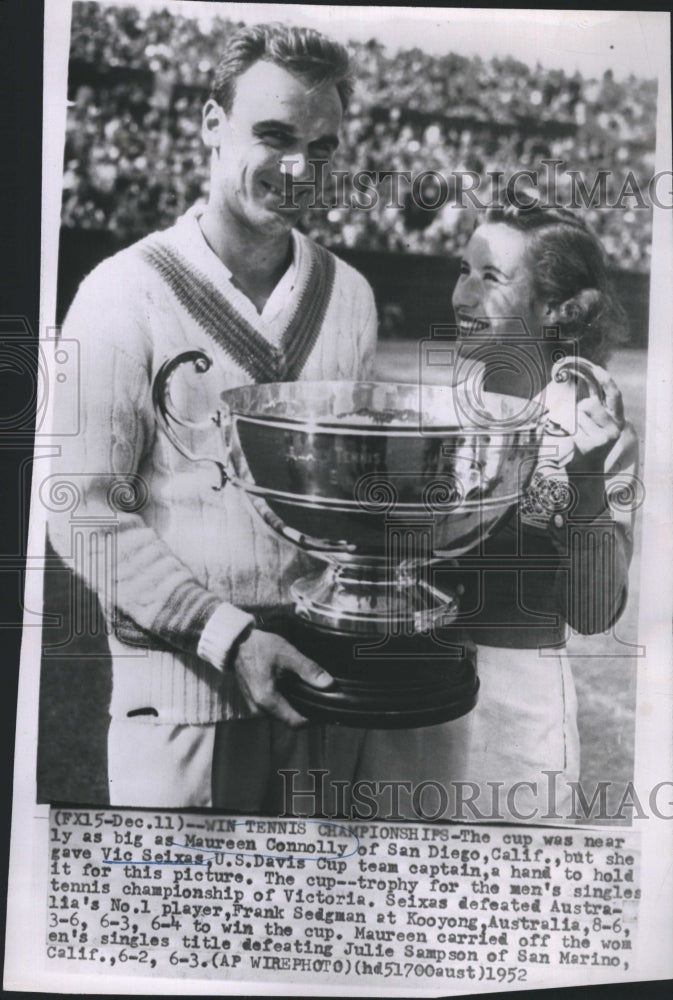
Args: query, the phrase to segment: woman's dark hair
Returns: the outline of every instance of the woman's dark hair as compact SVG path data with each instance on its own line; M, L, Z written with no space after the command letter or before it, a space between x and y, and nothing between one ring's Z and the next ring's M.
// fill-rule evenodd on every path
M627 318L610 285L603 248L598 239L580 217L566 209L535 206L529 208L507 207L488 209L479 222L504 224L530 236L527 255L533 278L534 290L540 300L552 306L556 310L555 320L562 339L576 341L581 354L589 360L604 365L613 347L627 341Z
M258 61L267 61L277 65L317 86L327 83L334 84L345 110L353 90L348 53L344 47L312 29L272 23L245 27L237 30L228 38L224 53L215 73L211 96L228 114L231 110L234 98L236 78Z

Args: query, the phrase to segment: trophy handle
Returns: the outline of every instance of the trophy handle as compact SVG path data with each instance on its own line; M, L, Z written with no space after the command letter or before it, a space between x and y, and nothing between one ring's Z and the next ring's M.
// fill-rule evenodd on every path
M212 488L217 491L221 490L230 478L222 461L218 458L208 455L199 456L193 453L180 439L173 428L173 424L191 429L207 429L211 423L221 427L222 417L220 412L201 423L194 423L180 417L172 409L170 394L170 383L175 372L184 364L193 363L194 369L199 374L207 372L212 366L212 359L203 350L190 350L182 353L164 363L155 377L152 388L152 401L160 428L179 453L188 460L194 462L213 462L219 471L220 483Z
M594 374L592 366L588 361L582 358L566 357L555 363L552 369L552 379L559 383L568 381L571 377L584 383L587 387L590 394L596 397L604 404L606 400L604 389ZM555 421L548 418L542 424L543 433L551 436L562 437L568 437L572 435Z

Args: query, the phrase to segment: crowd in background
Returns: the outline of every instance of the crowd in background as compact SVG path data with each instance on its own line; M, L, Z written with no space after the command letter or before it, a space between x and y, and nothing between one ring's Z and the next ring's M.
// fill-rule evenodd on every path
M457 55L431 56L417 49L391 54L375 41L352 45L356 83L336 167L346 170L407 171L414 177L432 170L448 179L444 190L429 175L420 191L426 206L439 201L438 208L424 208L405 181L400 182L395 205L390 180L382 180L366 200L373 203L367 211L348 202L307 216L306 231L327 245L430 254L459 252L473 223L473 209L457 207L454 174L466 170L480 176L482 203L494 190L488 172L501 171L505 183L517 170L531 169L539 173L538 196L568 204L571 171L580 171L589 190L599 170L611 171L607 189L610 201L616 201L630 173L647 200L648 183L654 172L656 81L634 78L618 82L609 71L599 81L539 67L533 69L510 58L485 60ZM109 230L126 243L169 223L207 191L207 161L200 137L200 112L229 22L217 18L208 25L163 11L142 13L133 7L108 7L86 2L74 4L69 85L70 102L65 157L63 224L67 227ZM650 264L651 210L624 196L619 207L589 207L586 213L615 267L646 272ZM556 192L546 190L544 160L558 159Z

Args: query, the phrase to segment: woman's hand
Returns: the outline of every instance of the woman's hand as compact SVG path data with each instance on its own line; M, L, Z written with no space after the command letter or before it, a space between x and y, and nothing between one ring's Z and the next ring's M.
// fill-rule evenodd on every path
M572 457L566 467L569 479L577 492L578 498L572 512L574 517L596 517L606 511L605 484L605 460L619 438L625 423L622 396L618 387L605 370L591 363L592 373L601 386L605 397L604 402L593 393L578 402L576 409L576 423L573 438L574 449Z

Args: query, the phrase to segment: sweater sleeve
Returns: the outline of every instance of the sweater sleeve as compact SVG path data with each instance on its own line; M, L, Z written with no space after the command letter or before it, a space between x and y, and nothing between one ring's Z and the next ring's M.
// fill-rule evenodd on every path
M362 277L361 310L361 318L359 322L360 364L357 378L364 380L371 378L373 374L377 342L378 320L376 305L373 292L367 281Z
M142 475L143 462L150 456L156 431L151 398L152 343L143 319L153 302L140 294L127 260L121 268L118 260L105 262L84 281L67 316L62 333L63 340L77 341L80 361L78 384L79 427L76 434L59 438L59 453L54 460L45 502L49 508L49 536L56 551L94 591L120 639L159 648L167 647L201 655L217 668L222 668L230 646L248 625L251 617L224 601L201 585L143 517L149 488ZM211 628L209 641L200 645L204 626L217 613L218 630ZM60 405L59 393L74 391L74 385L56 387L55 407Z
M378 326L377 308L373 290L364 276L353 267L340 258L334 257L336 267L333 300L335 304L329 335L338 348L335 367L329 377L344 380L368 380L373 377L377 344Z
M583 634L595 634L608 630L622 615L628 596L628 573L633 550L633 524L635 512L642 498L637 474L638 460L638 441L633 428L627 424L606 462L604 495L605 507L600 515L590 520L574 515L571 507L567 516L559 514L552 518L549 528L551 539L565 566L556 576L557 597L567 622L576 631Z

